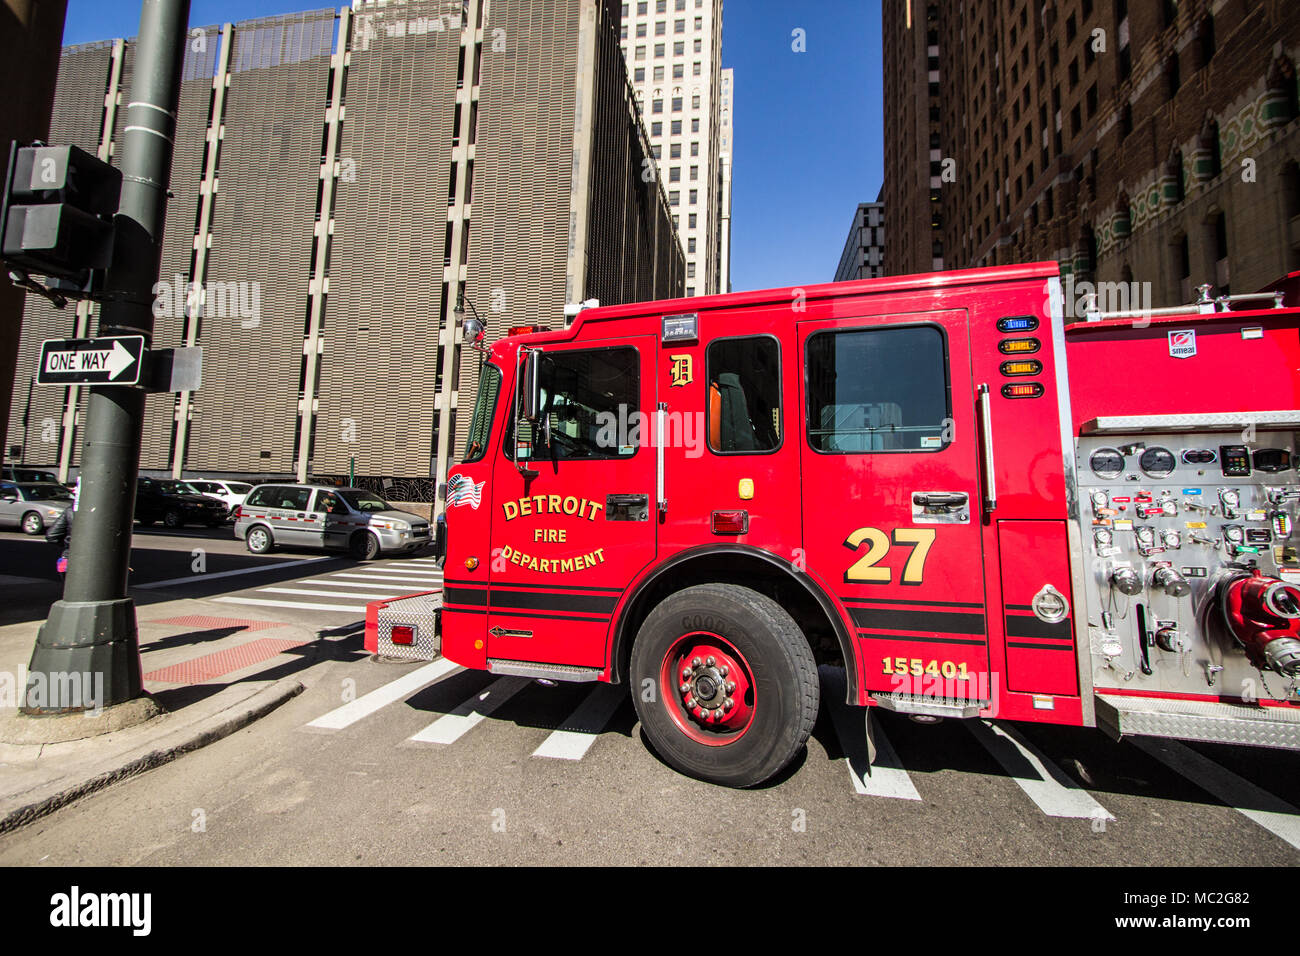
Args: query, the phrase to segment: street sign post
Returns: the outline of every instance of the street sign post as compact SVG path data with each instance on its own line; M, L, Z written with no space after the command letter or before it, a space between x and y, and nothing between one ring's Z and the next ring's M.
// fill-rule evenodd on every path
M40 364L37 374L37 384L78 385L93 384L135 385L140 382L143 352L145 348L143 336L123 336L82 339L59 339L43 341Z

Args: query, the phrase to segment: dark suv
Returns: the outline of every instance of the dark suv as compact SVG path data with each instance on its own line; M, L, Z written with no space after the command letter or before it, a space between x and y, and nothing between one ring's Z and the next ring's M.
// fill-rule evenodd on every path
M214 528L224 523L227 512L225 502L217 498L201 494L186 482L170 479L157 479L142 477L138 482L134 518L143 525L149 525L160 520L169 528L179 528L188 523L199 523Z

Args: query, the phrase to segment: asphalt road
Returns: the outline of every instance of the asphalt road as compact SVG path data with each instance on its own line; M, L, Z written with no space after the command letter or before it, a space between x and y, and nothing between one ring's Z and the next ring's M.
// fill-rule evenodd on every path
M798 864L1297 865L1300 850L1300 753L1147 740L1113 742L1097 730L953 720L927 726L887 712L875 717L883 744L878 767L866 768L863 712L838 703L841 674L824 668L822 711L806 751L785 774L757 789L736 792L682 777L656 757L642 738L630 701L618 690L588 685L549 686L449 666L376 662L363 653L356 612L275 607L334 628L299 675L308 689L280 709L229 738L78 802L0 840L0 865L25 864L640 864ZM180 587L206 597L344 604L354 599L324 592L370 593L366 578L339 578L340 574L378 574L374 593L434 574L420 557L365 564L302 552L253 558L219 532L195 531L180 534L136 533L132 579L142 585L193 576ZM28 565L37 542L7 534L0 537L0 575ZM196 547L206 555L206 572L189 570Z

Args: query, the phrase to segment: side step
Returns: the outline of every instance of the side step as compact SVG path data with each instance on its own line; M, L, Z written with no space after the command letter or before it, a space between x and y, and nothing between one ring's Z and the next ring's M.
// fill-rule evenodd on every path
M441 654L441 632L439 619L442 603L442 590L435 590L392 599L371 602L367 606L365 647L369 650L385 657L411 660L432 661ZM393 630L395 626L413 628L413 639L411 643L393 643Z
M1266 707L1210 701L1192 701L1176 699L1096 695L1097 725L1116 741L1126 735L1160 737L1216 743L1228 743L1279 749L1300 749L1300 707Z

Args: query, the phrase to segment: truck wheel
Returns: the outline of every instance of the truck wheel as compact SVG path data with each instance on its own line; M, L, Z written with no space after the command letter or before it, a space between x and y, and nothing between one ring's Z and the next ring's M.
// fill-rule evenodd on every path
M23 532L29 535L39 535L44 529L44 522L40 514L36 512L29 512L23 516L21 523L21 528Z
M718 784L737 787L755 786L782 770L806 742L817 716L820 690L814 657L800 628L786 611L766 595L735 585L709 584L687 588L668 597L651 612L639 630L632 651L630 669L635 706L644 731L660 756L680 772ZM643 692L653 686L652 696Z
M174 529L183 527L184 523L183 515L177 510L171 509L164 514L163 521L165 527Z
M381 552L381 543L375 534L371 532L357 532L352 538L350 544L351 553L356 559L365 561L377 559Z
M245 537L246 547L251 553L260 555L269 553L273 549L274 543L270 530L264 526L253 526L248 530Z

